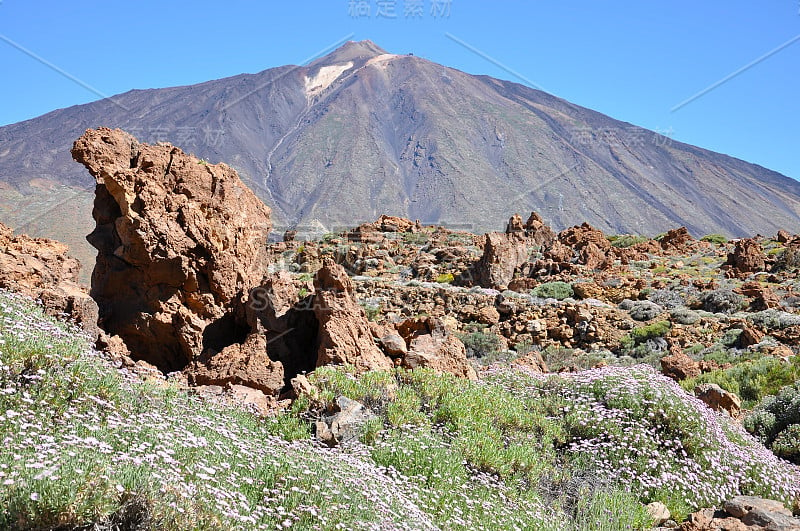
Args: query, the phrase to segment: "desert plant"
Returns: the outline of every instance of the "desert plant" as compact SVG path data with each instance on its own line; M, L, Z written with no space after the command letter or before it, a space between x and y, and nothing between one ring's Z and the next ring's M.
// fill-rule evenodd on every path
M627 248L637 244L649 241L648 237L626 234L621 235L611 236L607 237L611 243L613 247L620 248Z
M558 300L562 300L569 297L573 297L574 293L572 286L568 283L559 281L549 282L538 285L531 291L534 296L545 298L553 298Z
M652 302L646 300L644 301L634 301L630 306L629 312L632 318L637 321L647 321L653 319L659 315L664 311L662 307Z
M670 331L671 327L671 322L666 320L635 328L620 340L621 353L629 355L639 358L643 357L649 352L653 350L663 350L664 345L663 338ZM663 341L655 341L661 339Z
M800 381L783 388L776 395L766 397L744 420L744 426L748 431L756 436L777 455L800 465Z
M709 242L717 244L722 244L727 243L728 239L723 235L715 233L711 233L713 234L708 234L700 238L702 242L703 241Z
M436 282L439 283L450 284L454 281L454 277L452 273L442 273L444 274L439 274L436 279Z
M714 313L732 313L742 309L745 302L745 298L729 289L718 289L704 293L700 298L700 301L704 310Z
M693 311L687 308L676 308L670 311L670 316L672 320L679 324L688 325L694 324L700 320L700 315Z
M493 333L488 333L478 330L466 333L458 333L457 336L464 344L469 358L482 359L489 361L498 358L502 345L498 336Z

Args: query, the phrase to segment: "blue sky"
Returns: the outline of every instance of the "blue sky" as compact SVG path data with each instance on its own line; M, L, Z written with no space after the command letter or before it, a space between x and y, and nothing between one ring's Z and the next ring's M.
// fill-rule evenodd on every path
M111 95L132 89L184 85L287 64L299 64L347 37L355 40L370 39L390 52L415 54L470 73L488 75L534 85L573 102L683 141L745 159L800 179L800 0L612 1L516 1L494 2L459 0L334 0L295 2L252 1L77 1L0 0L0 61L5 80L0 86L0 125L35 117L51 110L100 99L97 93ZM676 110L676 106L737 72L734 76ZM369 5L369 13L354 11L357 3ZM415 16L406 16L417 4L423 9Z

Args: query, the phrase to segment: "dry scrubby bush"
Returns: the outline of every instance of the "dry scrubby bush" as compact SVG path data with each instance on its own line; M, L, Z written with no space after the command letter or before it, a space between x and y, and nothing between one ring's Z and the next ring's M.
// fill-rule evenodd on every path
M664 310L661 306L648 300L638 301L633 301L629 299L626 299L619 305L620 309L628 311L633 319L639 321L647 321L653 319L662 313Z
M699 314L687 308L676 308L670 311L670 318L675 322L679 324L686 325L690 325L694 324L700 320L701 318Z
M744 297L736 293L729 289L719 289L704 293L700 298L703 310L714 313L733 313L743 308L745 301Z
M787 327L800 325L800 315L795 314L775 309L769 309L747 315L747 319L756 326L768 330L789 328Z

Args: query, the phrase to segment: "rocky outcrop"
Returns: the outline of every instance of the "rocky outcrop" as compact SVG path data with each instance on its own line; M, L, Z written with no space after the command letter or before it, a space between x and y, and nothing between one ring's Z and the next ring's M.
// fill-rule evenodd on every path
M151 362L164 370L181 369L204 355L232 353L237 350L225 348L243 342L248 330L243 306L251 289L261 281L265 268L264 254L270 227L270 210L241 181L234 170L223 164L208 164L168 144L152 145L142 144L124 131L101 128L88 131L74 143L71 155L88 169L97 182L93 215L97 226L87 239L99 251L93 275L91 294L99 304L101 326L108 332L122 337L135 357Z
M689 233L686 227L679 227L681 228L669 230L661 239L660 244L661 248L669 251L682 252L686 251L689 243L695 239L689 234Z
M393 367L392 361L380 351L374 340L365 312L355 301L352 296L353 288L352 282L343 268L330 259L323 261L323 267L318 271L314 281L315 292L313 310L318 323L317 338L317 366L332 364L351 364L359 371L389 369Z
M259 390L267 395L278 395L284 386L284 372L282 364L271 360L267 353L267 340L265 335L253 333L241 344L233 344L226 347L219 353L209 352L203 355L200 359L193 362L186 370L189 382L193 385L216 385L221 386L240 385Z
M731 266L731 272L737 276L747 276L748 274L765 270L766 258L760 244L756 239L746 238L737 241L734 246L733 252L729 254L726 264Z
M715 411L725 411L733 418L739 417L741 410L741 402L738 396L723 389L716 384L709 383L696 386L694 390L694 395Z
M464 345L458 338L450 333L440 321L432 318L408 319L398 325L399 332L408 345L408 351L402 361L403 366L410 369L421 368L428 368L441 373L448 373L473 380L477 378L476 372L469 362Z
M701 373L699 363L678 349L660 360L663 374L677 381L679 381L697 376Z
M585 265L589 269L604 269L613 264L613 258L609 255L612 248L611 244L602 231L593 227L587 223L583 223L582 225L569 228L559 233L558 240L564 245L574 250L578 263Z
M751 299L750 306L750 310L755 311L759 311L771 308L777 308L780 304L780 300L773 290L768 286L760 284L758 281L750 281L742 284L736 291Z
M517 238L514 234L488 233L482 257L476 265L475 270L476 282L482 286L499 289L506 289L517 271L528 259L528 247L524 239Z
M554 241L556 237L555 232L545 223L540 215L536 212L532 212L524 225L524 228L526 236L531 242L537 245L546 245Z
M18 292L41 301L46 312L53 316L67 317L96 337L99 331L97 327L98 309L93 299L78 285L79 261L69 256L67 245L49 239L31 238L25 235L15 235L10 228L0 223L0 288Z
M752 496L737 496L723 503L723 510L704 509L691 514L687 520L680 525L680 531L708 531L717 530L740 531L758 530L771 531L800 531L800 519L793 517L791 512L779 502Z

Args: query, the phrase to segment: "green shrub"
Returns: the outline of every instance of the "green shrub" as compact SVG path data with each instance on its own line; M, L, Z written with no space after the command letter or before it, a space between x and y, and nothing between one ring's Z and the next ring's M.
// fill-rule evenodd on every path
M532 294L535 296L545 298L553 298L558 300L562 300L569 297L573 297L574 293L572 286L568 283L559 281L549 282L541 284L532 290Z
M721 244L727 243L728 239L723 235L714 233L701 237L701 241L712 242L710 243Z
M752 408L766 396L775 394L782 388L800 379L800 357L794 356L787 362L771 356L764 356L759 358L740 362L727 369L719 369L685 380L681 384L686 390L691 392L697 384L706 383L715 383L727 391L737 394L742 400L744 408Z
M613 247L620 248L627 248L637 244L642 243L649 241L648 237L626 234L622 234L624 235L610 236L608 238L611 242Z
M476 330L475 331L464 333L456 333L457 337L463 342L467 352L468 357L486 361L490 363L498 358L502 345L500 338L495 333L486 333L482 331Z
M763 400L755 410L744 419L744 427L756 436L777 455L800 465L800 382L793 383L795 384L784 387L774 396L769 396Z

